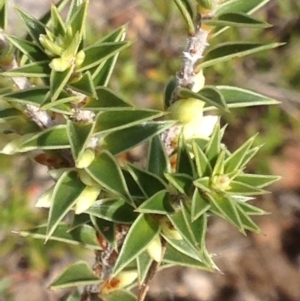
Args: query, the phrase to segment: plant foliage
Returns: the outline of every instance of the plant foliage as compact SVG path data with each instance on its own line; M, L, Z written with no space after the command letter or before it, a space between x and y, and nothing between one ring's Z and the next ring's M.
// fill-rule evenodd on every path
M167 83L165 97L166 111L138 108L108 87L109 80L120 52L131 44L125 40L126 26L122 26L91 45L86 45L86 28L88 0L62 0L39 20L18 8L17 12L28 29L28 36L21 38L2 33L0 60L1 76L10 79L10 85L1 96L1 102L6 102L6 108L0 112L0 117L12 139L1 150L2 154L32 153L34 160L49 167L49 172L54 181L53 186L40 197L36 206L49 208L48 223L29 230L19 231L20 235L81 245L95 250L96 260L93 268L80 261L67 268L51 285L54 289L85 285L86 289L81 300L88 300L89 296L96 294L104 300L137 300L126 288L139 284L139 300L143 300L145 292L143 288L149 284L150 277L157 269L176 265L189 266L210 271L217 269L206 247L207 220L212 216L217 216L227 221L244 234L248 231L260 232L251 216L265 213L247 202L254 196L266 193L264 188L277 180L277 176L248 174L244 169L258 150L253 137L231 153L221 141L226 128L221 128L219 114L232 108L276 104L275 100L240 87L206 85L203 73L206 68L225 61L277 47L278 43L266 44L237 41L207 47L207 40L215 37L229 27L265 28L269 25L248 15L269 1L224 1L220 4L212 0L174 0L188 28L189 42L183 54L183 69ZM145 141L149 142L147 163L141 165L122 160L120 155ZM4 30L7 18L5 1L0 1L0 25ZM67 17L64 21L60 12L67 3L71 4ZM68 300L79 300L79 294L75 293ZM66 224L66 215L73 220Z

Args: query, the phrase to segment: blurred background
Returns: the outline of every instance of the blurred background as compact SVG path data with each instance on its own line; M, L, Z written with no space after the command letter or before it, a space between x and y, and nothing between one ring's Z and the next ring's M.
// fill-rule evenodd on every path
M254 203L272 214L255 219L262 230L262 234L250 234L246 237L237 232L232 226L218 219L211 219L209 223L208 247L221 271L220 273L209 273L187 268L175 268L163 271L154 278L147 301L300 301L300 103L300 0L272 0L264 8L255 13L255 17L265 20L274 26L265 30L230 29L209 42L213 43L243 39L248 41L283 42L287 44L274 50L216 65L205 72L207 84L222 85L237 85L269 96L281 101L281 106L234 109L230 115L223 116L223 122L229 124L224 141L229 149L234 150L253 133L260 132L255 143L264 145L249 167L249 172L271 173L281 175L283 179L271 187L272 194L255 199ZM65 265L82 257L93 259L93 255L77 247L51 242L44 245L42 241L21 238L11 232L32 227L46 221L47 211L34 208L35 200L51 183L45 169L20 156L7 157L0 155L0 301L48 301L65 300L66 291L50 292L46 287ZM164 87L167 80L179 70L181 65L181 54L186 42L185 28L172 1L152 0L90 0L88 40L92 40L128 22L128 39L135 41L132 47L121 53L110 87L125 95L129 100L143 107L162 108ZM51 0L9 0L10 8L9 31L19 37L25 30L13 10L13 6L17 5L38 18L50 7ZM0 133L0 147L5 144L6 136Z

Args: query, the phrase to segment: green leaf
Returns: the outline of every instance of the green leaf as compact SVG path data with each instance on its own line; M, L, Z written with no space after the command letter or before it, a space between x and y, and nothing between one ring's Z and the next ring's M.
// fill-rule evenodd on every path
M41 62L36 62L30 63L20 67L13 69L12 69L1 74L1 75L11 77L36 77L40 78L49 77L51 70L49 66L49 61L39 61Z
M244 202L238 201L237 207L238 206L242 209L245 214L250 215L263 215L267 214L267 212L257 207Z
M59 95L65 87L72 75L73 74L74 66L72 65L71 67L66 70L62 72L57 72L59 71L52 70L50 76L50 87L51 101L55 101L58 97Z
M69 148L69 144L67 140L65 126L61 125L63 126L58 126L50 128L41 132L37 134L31 134L33 133L26 134L6 144L1 151L1 153L9 155L14 154L20 152L25 152L33 150L41 149L45 150L60 149Z
M186 174L195 177L195 169L196 169L192 160L189 153L192 150L188 149L187 145L184 140L184 136L180 134L177 152L176 172L176 173L181 174ZM193 139L192 144L194 141Z
M159 230L159 225L152 219L141 213L131 227L127 235L114 267L114 275L116 275L127 265L135 258L145 250L154 237L158 234Z
M108 150L115 155L119 154L128 150L139 144L144 141L149 139L154 136L159 134L167 129L173 125L174 125L174 121L165 121L163 122L148 122L144 124L140 125L136 125L128 128L113 132L107 135L103 140L102 147Z
M189 196L192 194L193 184L193 179L190 175L184 174L171 173L169 174L165 174L165 176L174 187L182 194Z
M157 176L156 175L146 171L146 170L135 167L137 166L127 164L127 166L126 166L132 177L143 192L145 196L149 198L156 194L158 192L165 189L165 183Z
M76 163L86 148L94 129L95 123L90 123L84 124L68 120L66 125L67 133L70 143L72 154L75 160Z
M230 13L226 13L219 15L216 16L211 19L201 21L205 24L215 26L222 26L239 27L260 28L266 28L271 27L271 25L265 22L263 22L252 17L244 13L236 12L237 13L231 12Z
M69 228L68 231L71 231L77 228L78 227L82 226L91 222L90 216L88 214L82 213L80 214L74 214L73 217L72 223Z
M241 57L255 53L260 51L267 50L277 47L284 44L280 43L273 43L267 44L244 42L225 42L227 43L219 44L212 48L207 52L202 61L197 67L195 72L202 69L216 64L222 62L230 60L234 58Z
M211 166L214 166L216 163L221 151L221 137L220 124L218 121L215 126L212 134L209 140L205 150L205 154L210 163Z
M165 190L163 190L158 192L141 204L136 210L138 212L144 213L163 214L167 214L174 213L174 209L171 204L170 200L170 196L168 192Z
M171 172L171 169L169 159L166 153L165 149L159 136L157 135L152 138L150 142L148 153L148 157L147 164L148 162L147 170L152 173L156 175L160 178L163 179L166 172Z
M102 133L109 132L122 129L142 123L146 122L145 121L154 119L163 115L163 112L159 111L151 110L145 110L129 108L130 109L123 108L122 111L112 111L100 112L96 120L96 133Z
M103 43L99 45L95 44L90 46L86 48L84 48L85 55L85 59L81 66L78 70L78 72L82 72L91 68L97 66L104 60L106 60L111 57L118 53L125 48L128 47L129 43L121 41L122 42L113 42Z
M29 34L34 42L38 45L40 45L39 38L41 34L45 34L45 25L36 19L31 15L28 14L19 8L17 6L16 11L21 18L25 24L27 28Z
M243 225L243 228L249 230L253 232L258 233L261 231L258 225L256 225L250 217L244 212L240 206L236 206L238 210L241 221Z
M145 195L136 182L133 178L129 171L124 169L122 169L122 172L126 182L130 195L134 198L140 199L144 199L145 197Z
M208 177L204 177L200 178L194 181L194 185L199 188L201 192L211 193L210 184L210 178Z
M100 297L105 301L115 301L119 300L126 301L137 301L136 295L135 297L131 292L123 290L117 290L105 295Z
M82 1L82 4L79 5L71 12L70 13L67 25L70 25L72 29L72 33L74 34L78 32L79 32L80 36L81 36L84 34L85 30L87 14L88 6L89 2L87 1Z
M100 66L95 67L95 70L91 70L92 74L93 81L95 86L107 86L111 77L114 68L118 58L119 54L118 51L115 55L105 61L98 65ZM122 26L108 35L103 42L120 42L125 40L126 34L126 30L127 30L126 26ZM128 42L128 46L130 45Z
M53 192L51 198L51 206L48 219L47 239L51 236L57 226L65 216L71 209L76 203L77 200L83 192L86 186L80 180L78 176L76 171L66 171L60 178L56 184Z
M106 151L102 151L95 159L86 169L89 175L102 186L110 192L112 192L118 195L123 197L130 205L134 206L127 188L126 183L120 168L116 160L110 153Z
M240 232L244 233L244 231L240 218L239 214L234 202L231 199L224 195L214 195L212 196L208 194L208 196L211 202L211 206L210 210L217 215L223 218L238 228Z
M139 283L143 283L146 277L150 267L153 261L151 257L149 256L147 252L144 252L137 257L137 261L138 275Z
M270 105L279 104L279 102L266 96L257 93L252 91L236 87L226 86L217 86L217 87L219 91L223 96L229 108L233 108L253 106L266 105ZM206 107L205 110L210 110L215 109L212 107Z
M58 8L54 5L52 5L51 8L51 28L54 36L64 36L65 34L66 28L63 20L61 16Z
M50 287L53 289L58 289L77 286L78 285L85 285L98 284L102 281L101 280L100 278L96 276L92 269L89 267L88 263L83 261L80 261L68 267L51 283Z
M183 212L184 208L182 204L181 209L181 210L173 214L169 214L168 217L170 221L175 228L181 235L183 239L197 255L200 261L201 260L199 251L198 246L199 246L197 241L197 244L194 239L193 233L190 226L191 220L192 219L189 219L188 223Z
M90 215L94 216L110 221L118 223L131 224L137 218L138 214L134 212L134 208L122 199L103 199L97 201L89 208L84 212L91 214Z
M49 60L48 56L36 45L33 43L23 39L18 38L13 36L5 35L6 38L19 50L25 55L32 61L44 61Z
M186 1L178 0L174 0L174 1L178 8L185 21L186 25L187 25L188 29L190 35L193 35L195 31L195 26L193 21L193 17L191 8L188 5L187 7L188 2L185 0Z
M206 155L205 154L195 141L192 142L193 153L195 157L196 168L197 170L198 176L199 178L203 177L210 176L212 172L212 168L210 163Z
M169 107L172 99L173 95L174 92L177 87L177 80L175 76L172 76L168 81L165 87L164 96L164 105L166 109Z
M243 165L243 161L247 154L253 144L254 140L256 136L254 136L249 139L232 154L225 160L224 173L228 173L227 174L235 171L239 169Z
M117 250L117 244L115 238L115 223L99 218L95 216L91 215L90 218L95 228L111 246L116 250Z
M257 10L263 6L271 0L253 0L249 1L233 0L228 0L230 1L226 1L218 7L215 13L217 16L225 13L236 12L248 13L250 14Z
M271 175L266 175L246 174L239 174L238 176L233 179L236 181L241 182L257 188L263 188L279 180L282 177Z
M7 23L7 13L8 5L7 0L0 0L0 29L1 27L4 31L6 29Z
M230 182L230 188L227 192L227 193L235 195L249 196L254 195L258 195L265 194L268 192L259 188L254 187L245 183L239 182L235 180L234 180Z
M193 98L198 99L204 102L205 102L206 107L207 105L212 106L226 112L228 111L226 103L223 97L218 90L210 86L206 87L198 92L197 93L193 92L189 89L185 88L180 88L178 92L179 92L180 97L185 98Z
M168 244L166 252L163 261L165 263L169 263L178 266L178 265L186 267L197 268L203 270L211 271L212 269L204 263L199 260L196 259L180 252L175 248L172 245Z
M94 228L88 225L84 225L77 227L73 230L69 232L69 225L65 223L59 223L49 239L50 240L63 242L76 245L82 245L90 249L101 250L101 248L97 240L96 232ZM17 231L16 233L24 237L33 237L33 238L45 240L47 236L47 225L42 225L35 228L29 230Z
M127 103L122 97L118 95L110 89L105 87L100 87L96 88L96 93L97 97L95 98L88 98L87 103L84 107L84 109L92 110L93 111L103 111L107 110L116 111L117 109L122 110L124 110L124 108L130 108L134 109L131 104Z
M46 98L46 95L49 90L49 88L45 87L35 87L27 89L11 93L5 94L2 98L7 101L10 102L15 102L23 104L37 105L41 105L45 102Z
M39 20L41 23L49 25L48 23L49 23L51 16L51 12L50 10L46 12ZM71 0L61 0L57 2L55 6L56 6L59 12L61 12L64 8L70 1Z
M271 0L253 0L249 1L233 0L228 0L230 1L226 1L217 7L217 9L214 13L215 17L226 13L242 13L251 14L270 1ZM226 27L224 28L217 27L214 31L213 37L215 37L226 29Z
M96 97L96 92L91 74L89 73L91 72L87 72L83 74L83 75L79 80L70 84L71 89L88 96L95 97Z
M200 193L199 189L196 188L193 195L191 209L191 219L193 223L196 220L206 212L210 207L209 201L206 199L202 193Z

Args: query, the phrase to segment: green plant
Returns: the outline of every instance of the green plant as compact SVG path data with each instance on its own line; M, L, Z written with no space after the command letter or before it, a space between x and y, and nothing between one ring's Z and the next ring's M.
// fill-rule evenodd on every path
M232 108L276 104L275 100L238 87L205 85L205 69L218 63L276 47L278 43L266 44L237 41L224 43L209 48L208 40L216 37L228 27L266 27L270 25L248 16L268 1L255 0L247 1L174 0L188 28L188 43L184 51L181 71L167 83L164 96L166 111L137 108L107 86L120 51L131 44L125 40L126 26L122 26L91 45L85 45L88 0L62 0L39 21L18 8L18 12L28 29L28 34L24 39L1 33L0 65L2 70L1 76L10 80L1 90L1 100L7 107L0 112L0 119L6 123L5 130L10 140L1 150L2 154L9 155L22 153L29 154L39 163L47 166L55 184L38 199L37 206L49 208L48 223L30 230L20 231L19 235L82 245L95 251L95 264L92 268L82 260L67 268L51 285L53 289L85 285L81 301L97 296L104 300L137 300L128 289L138 284L138 300L144 300L151 279L157 270L175 265L189 266L211 271L217 269L205 245L207 219L211 216L218 216L228 221L244 234L247 230L259 232L258 226L252 221L251 216L264 214L263 210L248 204L253 196L265 193L264 187L277 180L276 176L247 174L245 170L247 164L260 148L253 145L255 135L231 153L221 141L226 127L221 128L219 115ZM119 156L144 141L148 141L148 154L146 166L123 161ZM0 1L2 28L6 27L6 1ZM61 18L60 11L70 2L69 12L65 21ZM76 291L68 300L80 300ZM73 220L70 224L64 220L67 215ZM208 111L216 115L207 115Z

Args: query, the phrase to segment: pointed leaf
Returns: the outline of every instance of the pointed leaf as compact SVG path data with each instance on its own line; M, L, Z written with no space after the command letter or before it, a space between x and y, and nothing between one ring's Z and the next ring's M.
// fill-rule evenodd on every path
M153 261L151 257L149 256L147 252L144 252L137 257L137 261L138 275L139 283L143 283L146 277L150 267Z
M139 144L144 141L154 136L159 134L164 131L168 128L174 125L174 121L164 122L148 122L141 125L137 125L124 129L108 134L103 140L102 147L108 150L115 155L119 154L128 150Z
M163 214L167 214L174 213L174 209L171 204L170 200L170 196L168 192L165 190L163 190L158 192L141 204L136 210L138 212L144 213Z
M95 202L90 208L85 211L93 216L95 216L106 220L118 223L128 224L132 224L135 219L137 218L138 214L133 210L135 209L122 199L103 199Z
M230 198L229 198L224 195L216 195L212 196L208 195L210 197L211 205L211 211L223 218L238 228L240 232L244 233L244 230L236 207Z
M34 43L12 36L6 35L5 37L19 50L31 60L34 61L42 61L49 60L48 56L36 45Z
M246 196L266 194L268 192L259 188L253 187L255 186L248 185L244 183L233 180L233 181L230 182L230 189L227 191L229 194Z
M200 178L194 181L194 185L200 189L200 192L204 192L211 193L210 184L210 178L208 177L202 177L204 178Z
M191 196L193 187L193 179L191 176L184 174L178 174L173 173L169 174L165 174L165 176L169 181L179 192L188 196Z
M90 123L84 124L68 120L67 123L66 130L67 128L67 133L70 143L72 154L76 162L81 156L85 149L87 144L89 141L94 129L95 123Z
M116 130L123 129L137 124L144 123L145 121L154 119L163 115L163 112L159 111L151 110L145 110L133 109L131 108L127 109L123 108L122 111L110 111L102 112L97 116L96 123L96 132L99 133L110 132Z
M191 98L198 99L204 102L205 102L205 106L211 106L219 109L222 111L228 111L226 103L223 96L217 90L210 87L208 88L203 89L196 93L191 91L190 89L185 88L181 88L178 90L180 97L185 98Z
M191 211L191 217L192 221L194 221L196 220L207 211L210 207L209 201L205 198L203 194L200 193L198 189L195 189L192 200Z
M147 170L161 178L161 179L164 178L164 173L172 171L171 170L169 159L166 153L165 149L159 136L157 135L152 138L150 142L148 153L148 163Z
M237 206L237 207L241 221L243 225L243 228L250 231L257 233L259 233L261 231L258 225L256 225L252 219L242 210L240 206Z
M196 142L197 141L193 141L192 144L193 149L193 153L195 157L196 167L198 175L199 178L203 177L210 176L212 172L212 168L210 163L206 155L205 154Z
M188 148L184 140L184 136L180 134L179 139L177 152L176 173L182 174L186 174L194 177L196 173L195 172L195 167L189 153L191 152ZM193 139L192 144L194 141Z
M59 95L65 87L71 76L73 74L74 66L72 65L71 67L66 70L62 72L57 72L59 71L52 70L50 76L50 87L51 101L55 101L58 97Z
M126 183L120 168L116 160L110 153L106 151L102 151L96 158L86 169L89 175L102 186L109 191L121 196L126 200L132 205L134 206L130 197Z
M92 77L89 71L83 74L83 75L79 80L70 84L71 88L78 92L88 96L95 97L96 97L96 92Z
M262 188L267 186L279 180L281 178L278 176L270 175L266 175L246 174L239 174L238 176L233 179L236 181L241 182L258 188Z
M94 228L88 225L84 225L77 227L73 230L68 232L70 226L64 223L59 223L56 228L49 240L58 241L78 245L82 245L90 249L101 250L101 248L97 240L96 232ZM35 228L28 230L17 232L16 233L24 237L33 237L33 238L45 240L47 236L47 225L42 225Z
M3 97L3 99L9 102L15 102L23 104L40 105L41 105L45 102L46 98L45 97L49 89L45 87L35 87L31 88L6 94Z
M183 17L188 28L189 34L192 35L194 34L195 30L195 26L193 20L193 15L191 15L192 11L185 5L187 2L186 0L184 4L184 1L180 0L174 0L174 1L178 8L180 12Z
M159 231L159 227L157 223L152 219L142 214L140 215L133 224L130 229L126 237L123 245L117 260L114 267L114 275L116 275L127 265L147 248L147 246L157 234Z
M104 87L97 87L96 90L97 97L95 98L89 98L86 105L85 104L84 109L86 109L94 111L100 111L111 110L115 111L118 109L122 110L125 108L133 108L131 104L127 103L123 98L108 88Z
M41 34L45 34L45 25L36 19L31 15L28 14L19 8L16 8L16 11L20 17L21 17L27 28L28 32L35 43L39 45L40 44L39 39L39 38Z
M125 42L121 41L123 42L113 42L103 43L99 45L92 45L86 48L84 48L85 55L85 59L81 66L78 70L78 72L82 72L91 68L99 65L102 61L107 59L118 53L125 48L128 47L129 42Z
M205 24L215 26L222 26L239 27L260 28L266 28L271 26L270 24L261 21L249 16L248 14L238 12L234 13L235 12L229 12L231 13L226 13L219 15L216 16L211 19L201 21Z
M49 61L39 61L41 62L36 62L30 63L20 67L13 69L12 69L1 74L1 75L11 77L37 77L41 78L45 77L49 77L50 72L51 70L49 66Z
M189 222L190 223L187 223L183 212L181 210L173 214L168 215L168 217L170 221L175 228L181 235L183 239L198 256L197 256L200 260L200 254L198 249L198 245L195 244L194 238L189 224L191 223L191 218Z
M89 215L84 213L80 214L74 214L73 218L72 223L69 228L68 230L69 232L72 231L78 227L85 225L90 224L91 220Z
M267 212L257 207L244 202L238 202L238 206L242 209L245 214L250 215L263 215L267 214Z
M88 263L83 261L80 261L66 268L51 284L51 288L54 289L58 289L77 286L78 285L85 285L98 284L102 281L101 280L100 278L96 276L92 269L89 267Z
M255 137L256 136L254 136L249 139L232 154L227 158L225 162L225 166L224 173L229 173L233 172L238 169L243 165L243 161L251 147L254 141Z
M77 200L83 192L86 186L80 180L78 176L76 171L66 171L61 177L56 184L53 192L51 201L52 205L50 209L48 220L47 237L48 238L51 236L57 226L65 216L71 209L75 204Z
M124 169L122 169L122 172L128 188L130 195L134 198L140 199L144 199L145 197L145 195L136 182L133 178L129 171Z
M223 96L229 108L234 108L252 106L267 105L271 105L278 104L279 102L275 100L252 91L236 87L226 86L217 86L218 89ZM212 107L207 107L206 110L210 110L214 108Z
M79 32L81 36L85 32L86 20L87 15L87 11L89 3L88 1L82 1L82 4L75 8L77 9L72 12L71 11L69 16L67 16L71 19L68 19L68 25L70 25L72 29L73 34L77 32Z
M0 28L4 30L6 29L7 21L7 17L8 1L6 0L1 0L0 3Z
M171 245L168 245L163 261L165 263L170 263L175 265L178 266L178 265L186 267L197 268L203 270L211 271L211 267L208 266L204 263L196 259L185 254L181 253Z
M196 71L216 64L222 62L230 60L234 58L249 55L260 51L267 50L277 47L283 44L279 43L273 43L267 44L244 42L226 42L228 43L219 44L208 51L201 63L197 66Z
M55 36L64 36L66 29L64 22L61 16L58 8L53 4L51 7L51 23L54 37Z
M154 195L158 192L165 189L165 185L161 179L154 174L151 173L137 167L133 165L128 164L127 167L128 170L139 187L148 198L152 197Z
M205 150L205 154L210 163L211 166L214 166L220 154L221 150L221 140L220 123L218 122L215 126L212 134L207 145Z

